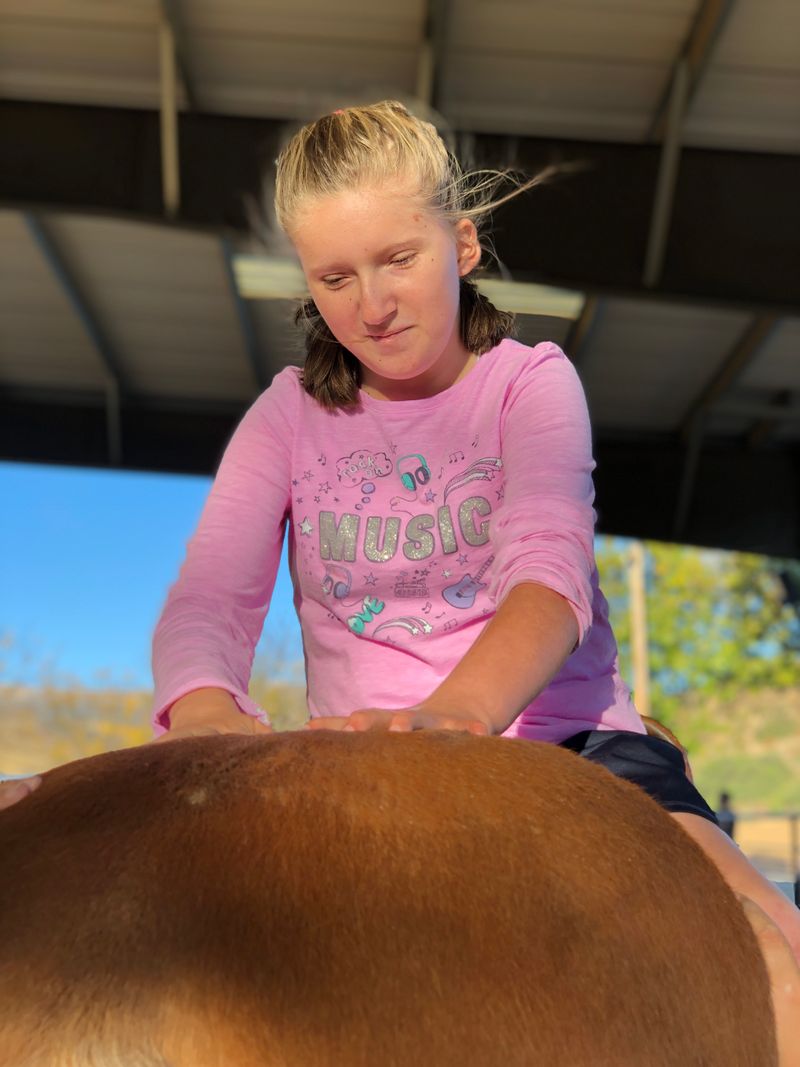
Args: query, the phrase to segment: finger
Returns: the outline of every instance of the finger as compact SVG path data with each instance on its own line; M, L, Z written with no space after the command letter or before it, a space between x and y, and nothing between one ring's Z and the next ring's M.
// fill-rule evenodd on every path
M418 714L403 712L393 714L389 720L388 729L393 732L410 732L416 729L424 728L426 724L426 717Z
M263 734L272 734L274 731L270 724L260 719L251 718L252 726L252 733L260 735Z
M223 732L219 728L209 725L206 726L199 725L195 726L176 727L148 743L152 744L157 744L174 742L183 739L193 737L217 735Z
M0 810L7 808L28 796L38 788L42 781L39 775L24 779L0 783Z
M369 709L361 709L351 713L347 719L345 728L360 731L389 728L393 718L391 712Z
M489 733L487 725L480 720L471 720L458 717L439 717L433 716L424 724L426 728L451 730L462 732L469 732L473 734L486 735Z

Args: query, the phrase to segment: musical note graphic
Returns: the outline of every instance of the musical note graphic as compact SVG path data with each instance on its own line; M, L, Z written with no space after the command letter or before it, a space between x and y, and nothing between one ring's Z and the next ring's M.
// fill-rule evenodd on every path
M449 463L452 464L465 459L465 453L461 450L455 450L449 454Z
M443 475L443 465L440 469L439 476L438 474L439 479L441 479Z
M318 458L318 462L321 466L325 466L327 461L325 455L323 454Z
M429 613L432 607L432 602L428 601L425 606L421 609L423 613Z
M435 619L440 619L447 613L444 611L439 614L440 615L435 616Z
M476 434L475 437L471 443L471 447L473 448L477 447L477 446L479 439L479 435Z
M454 628L459 624L454 620L450 620L445 623L443 628L446 632Z

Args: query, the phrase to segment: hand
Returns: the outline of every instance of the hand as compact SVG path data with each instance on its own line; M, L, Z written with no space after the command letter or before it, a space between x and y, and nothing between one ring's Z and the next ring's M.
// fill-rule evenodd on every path
M357 731L380 730L395 732L408 732L421 729L457 730L482 735L491 734L491 726L488 720L464 715L456 715L431 710L422 705L412 707L394 710L378 709L361 709L353 712L348 716L325 716L312 719L305 725L307 729L330 729L346 731Z
M240 711L230 694L211 689L193 691L175 703L170 710L170 730L150 743L154 744L178 740L182 738L233 733L249 735L269 734L273 732L269 725Z
M168 732L148 743L153 744L163 743L178 740L182 738L235 733L249 735L271 734L273 732L270 726L243 713L239 713L240 722L233 724L227 721L214 721L200 722L173 727Z
M26 797L36 789L43 782L39 775L27 778L4 782L0 782L0 810L7 808Z

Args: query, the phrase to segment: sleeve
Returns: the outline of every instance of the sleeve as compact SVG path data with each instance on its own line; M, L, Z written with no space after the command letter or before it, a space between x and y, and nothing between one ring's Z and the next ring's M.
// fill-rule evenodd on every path
M516 584L538 582L563 596L572 605L579 627L579 646L589 632L593 614L594 528L595 520L591 432L584 392L575 369L557 345L548 343L538 346L507 391L500 418L504 482L504 499L490 526L490 537L496 561L489 591L498 606Z
M253 658L274 588L290 501L290 468L299 389L297 377L289 370L280 374L246 413L227 446L177 580L170 589L153 637L152 666L155 685L152 720L156 734L165 733L168 708L183 695L197 688L214 687L228 690L243 713L269 721L247 693Z

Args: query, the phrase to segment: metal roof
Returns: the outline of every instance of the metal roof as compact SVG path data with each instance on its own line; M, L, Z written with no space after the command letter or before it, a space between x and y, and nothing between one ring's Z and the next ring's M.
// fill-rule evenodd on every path
M503 297L520 307L520 337L528 343L550 338L563 345L583 376L595 430L601 529L800 556L800 222L797 193L800 166L800 6L788 0L409 0L391 2L296 0L130 0L123 5L84 0L0 0L0 152L0 456L27 460L211 471L237 418L278 369L303 358L292 321L292 282L283 280L267 299L249 298L240 273L249 256L265 254L247 227L248 209L260 197L258 171L273 155L289 124L351 102L388 97L416 98L444 119L460 151L479 162L520 164L530 171L545 161L588 160L586 174L499 212L495 242L504 273L525 287ZM576 312L554 312L542 286L570 290ZM636 498L625 499L635 471Z

